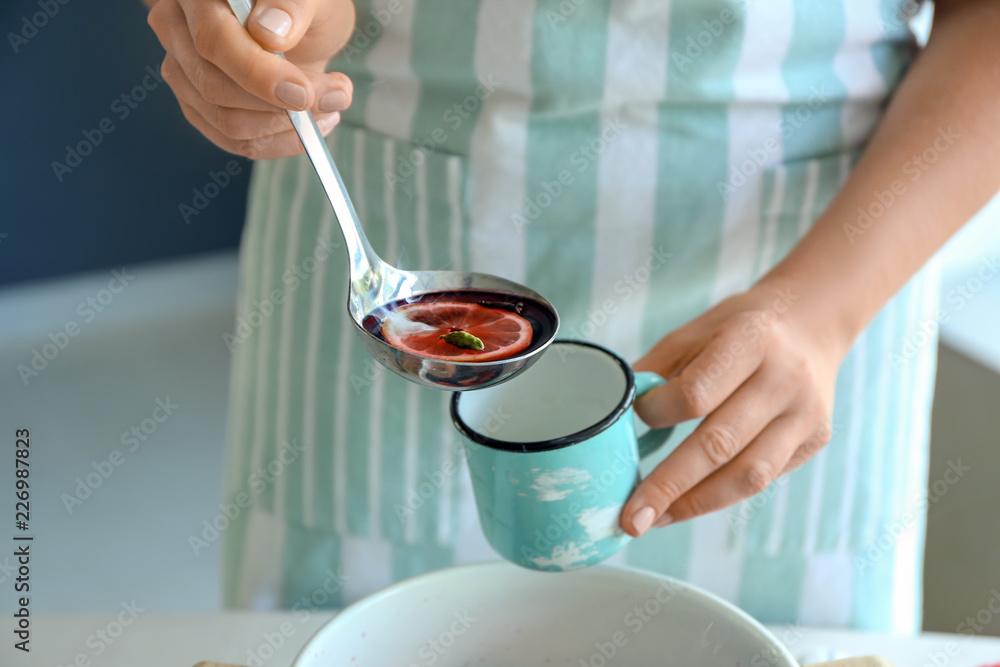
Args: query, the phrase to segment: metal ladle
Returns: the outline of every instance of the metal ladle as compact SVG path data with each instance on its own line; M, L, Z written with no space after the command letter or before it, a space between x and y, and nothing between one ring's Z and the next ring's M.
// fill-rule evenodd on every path
M286 111L318 176L337 217L348 250L350 287L348 298L348 310L357 332L368 351L379 363L405 378L422 385L455 391L483 388L503 382L529 367L551 343L558 331L559 319L555 308L539 294L522 285L494 275L459 271L403 271L384 262L370 246L344 183L311 112L307 111ZM497 293L533 300L550 312L552 328L546 332L544 340L511 357L495 361L475 362L446 361L424 357L392 346L363 326L367 318L383 311L388 304L426 294L451 291L477 291ZM253 6L252 0L228 0L229 6L245 28Z

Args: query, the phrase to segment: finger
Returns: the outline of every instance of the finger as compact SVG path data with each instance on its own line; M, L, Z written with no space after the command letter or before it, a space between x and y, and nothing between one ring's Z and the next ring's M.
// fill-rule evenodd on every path
M622 513L622 526L631 536L640 536L679 498L715 471L730 461L789 405L790 399L773 393L773 380L758 372L705 420L641 482L628 501Z
M635 402L636 412L643 421L652 427L658 428L705 416L714 410L755 372L763 359L764 346L754 341L749 341L734 327L712 339L670 382L647 393Z
M220 0L179 0L187 21L195 50L201 57L215 65L245 90L267 102L286 109L303 110L315 104L316 95L311 81L301 69L283 58L262 48L238 21L228 6Z
M303 152L302 144L294 130L290 130L269 136L256 139L237 140L224 135L201 115L194 107L181 100L178 100L186 119L211 141L224 150L253 159L271 159L295 155ZM334 112L317 119L323 134L327 135L340 120L340 113Z
M773 480L781 476L798 443L807 435L810 427L804 416L784 414L774 420L730 462L714 472L671 504L655 523L658 528L673 522L679 522L728 507L765 490Z
M316 17L317 8L317 0L259 0L254 7L247 24L247 28L255 40L267 50L282 53L295 47L313 24L315 19L324 20L326 16ZM319 3L327 14L334 3Z
M179 65L184 72L186 77L208 102L232 108L240 108L264 111L272 111L278 108L243 89L217 67L200 56L195 49L183 11L175 1L160 0L149 12L148 21L166 51Z
M227 107L214 104L205 99L194 87L176 61L169 55L165 58L161 71L177 97L195 109L201 117L226 137L239 140L258 139L293 129L286 112L272 107L273 111L262 111Z
M781 474L786 474L799 467L814 457L831 440L833 432L832 425L828 420L812 432L810 436L801 443L784 467Z

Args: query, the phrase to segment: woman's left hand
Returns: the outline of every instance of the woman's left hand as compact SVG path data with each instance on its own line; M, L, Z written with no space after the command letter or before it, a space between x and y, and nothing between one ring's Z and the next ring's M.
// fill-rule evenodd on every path
M635 409L644 422L655 428L704 417L700 425L640 483L621 513L621 525L630 535L641 536L652 526L660 527L727 507L764 490L773 480L808 461L830 440L835 379L850 343L836 339L822 320L820 304L801 304L793 288L759 285L728 299L664 337L634 366L637 371L654 371L669 381L637 400Z

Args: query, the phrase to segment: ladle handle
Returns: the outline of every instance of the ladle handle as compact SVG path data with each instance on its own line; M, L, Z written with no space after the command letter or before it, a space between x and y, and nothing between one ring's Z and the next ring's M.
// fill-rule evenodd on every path
M287 114L320 180L337 217L349 253L351 277L352 282L360 277L372 275L372 270L380 265L381 261L369 244L345 185L312 114L309 110L301 111L286 110ZM233 12L245 28L253 7L253 0L227 0Z

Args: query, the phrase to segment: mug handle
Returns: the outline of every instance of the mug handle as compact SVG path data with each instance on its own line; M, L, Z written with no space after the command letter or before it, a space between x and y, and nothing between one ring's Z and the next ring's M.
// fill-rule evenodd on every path
M673 425L664 428L652 429L638 439L638 452L640 458L644 458L662 447L673 430ZM659 386L666 384L667 380L652 372L635 372L636 398Z

